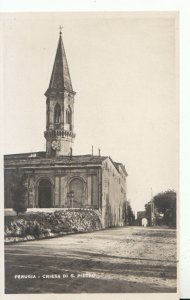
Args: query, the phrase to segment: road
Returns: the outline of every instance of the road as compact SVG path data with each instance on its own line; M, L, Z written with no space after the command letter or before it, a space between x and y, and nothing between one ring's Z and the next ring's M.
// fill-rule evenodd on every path
M9 294L28 293L134 293L145 292L147 293L176 292L176 231L167 229L158 229L135 227L129 227L125 228L118 228L81 234L75 234L57 238L19 243L5 246L5 292Z

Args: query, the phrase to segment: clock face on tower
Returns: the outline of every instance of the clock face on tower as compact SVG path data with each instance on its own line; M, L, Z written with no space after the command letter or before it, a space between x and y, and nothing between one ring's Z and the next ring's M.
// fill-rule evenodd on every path
M55 139L53 142L52 140L51 146L53 150L56 150L58 147L58 143Z

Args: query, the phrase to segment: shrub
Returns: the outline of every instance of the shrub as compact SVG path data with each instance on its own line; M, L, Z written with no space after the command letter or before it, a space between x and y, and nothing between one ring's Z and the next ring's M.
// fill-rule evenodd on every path
M27 208L27 204L25 195L27 191L27 189L24 185L24 175L20 176L17 172L17 174L13 173L12 178L12 184L11 189L13 205L13 209L17 214L26 212Z

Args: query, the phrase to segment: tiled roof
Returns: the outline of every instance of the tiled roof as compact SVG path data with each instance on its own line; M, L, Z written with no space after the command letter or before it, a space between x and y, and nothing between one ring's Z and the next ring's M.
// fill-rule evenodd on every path
M34 152L30 153L26 153L16 154L5 155L4 157L5 161L16 160L28 160L26 159L33 160L41 160L45 159L48 162L60 163L65 164L77 164L92 163L96 163L98 164L103 162L107 157L108 156L93 156L89 154L85 155L67 156L52 157L50 158L46 157L46 152Z
M68 166L75 165L101 165L104 160L109 158L119 173L120 173L119 166L121 167L123 171L126 176L128 175L125 168L123 164L116 162L115 162L110 158L112 157L104 156L92 156L91 154L70 156L49 157L46 157L46 152L44 151L40 151L42 152L36 152L24 153L14 154L4 155L4 160L6 165L7 164L11 163L11 165L16 163L17 165L22 164L33 165L33 166L37 164L48 165L48 164L52 165L64 165Z
M128 176L128 174L126 170L124 165L122 163L114 162L114 164L118 171L119 171L119 166L120 166L125 175Z
M69 164L78 164L95 163L100 164L108 157L104 156L93 156L89 154L90 155L78 155L70 157L71 156L61 156L57 158L55 158L55 161L61 161L62 163Z
M34 158L44 158L46 157L46 153L45 151L41 151L39 152L34 152L26 153L12 154L4 155L4 159L7 160L21 159Z

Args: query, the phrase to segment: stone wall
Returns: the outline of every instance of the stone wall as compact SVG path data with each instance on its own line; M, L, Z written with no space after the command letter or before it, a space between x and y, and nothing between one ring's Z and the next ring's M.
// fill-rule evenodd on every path
M115 163L108 157L76 157L71 158L55 159L41 158L33 156L29 159L13 157L10 159L6 160L5 169L5 208L12 208L10 188L11 186L11 175L14 171L25 175L25 181L24 183L27 188L26 199L29 208L43 208L47 207L58 208L87 208L98 209L101 214L103 227L124 226L124 220L123 205L126 198L126 175L121 167Z
M100 208L100 196L101 198L100 183L101 178L100 173L100 168L79 168L63 169L53 168L47 165L47 169L37 168L31 170L29 169L20 168L20 172L26 175L25 187L26 185L28 192L26 195L27 199L28 207L39 207L40 198L39 191L39 186L41 181L45 179L50 182L51 190L51 197L52 207L91 207L96 209ZM5 208L11 208L12 206L10 189L11 185L11 176L12 172L16 172L16 168L10 172L11 171L5 170ZM70 194L72 190L74 194L72 198Z
M123 205L126 198L126 177L121 171L120 174L113 164L108 158L103 164L102 179L103 188L101 189L103 190L102 197L102 214L103 226L106 227L118 226L122 226L124 225L123 210L124 209Z

